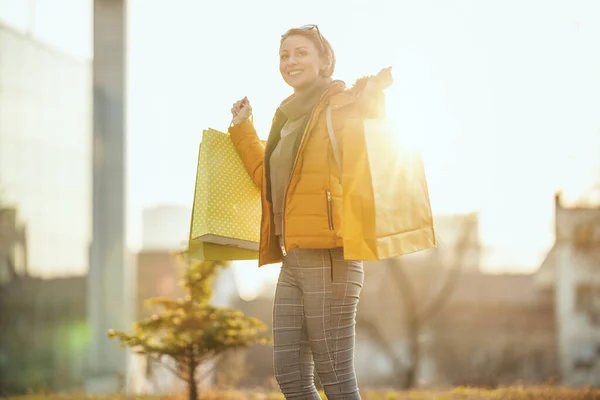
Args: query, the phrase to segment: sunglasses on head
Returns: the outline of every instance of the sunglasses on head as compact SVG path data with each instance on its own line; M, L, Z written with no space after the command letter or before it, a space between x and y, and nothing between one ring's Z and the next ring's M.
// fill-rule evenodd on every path
M323 38L317 24L308 24L295 28L293 28L297 30L310 31L314 29L316 30L319 37L319 39L322 45L325 46L324 38Z

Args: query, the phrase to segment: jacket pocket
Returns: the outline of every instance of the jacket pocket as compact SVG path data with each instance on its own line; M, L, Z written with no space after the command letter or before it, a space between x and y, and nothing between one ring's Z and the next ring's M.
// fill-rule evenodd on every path
M328 219L329 229L333 231L334 230L333 217L332 202L332 198L330 190L326 190L326 194L327 208Z

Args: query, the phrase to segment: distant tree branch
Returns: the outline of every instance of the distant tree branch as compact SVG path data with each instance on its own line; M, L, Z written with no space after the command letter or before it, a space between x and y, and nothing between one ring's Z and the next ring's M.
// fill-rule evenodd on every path
M433 297L432 301L424 307L423 311L417 317L418 325L421 327L430 319L442 309L452 294L459 280L465 261L466 261L471 239L475 226L473 221L467 219L463 225L462 233L455 247L455 259L451 268L446 275L445 281L437 295Z
M410 281L403 268L402 261L398 258L388 260L389 269L403 299L403 304L407 317L411 323L418 322L417 315L417 310L418 306L417 304L413 286Z
M381 350L385 354L390 357L395 371L403 371L404 366L400 358L395 353L394 348L390 344L381 331L378 325L371 319L365 317L358 313L356 317L357 321L357 324L361 326L361 329L365 331L371 338L374 342Z
M150 360L151 361L161 365L168 369L170 371L180 379L184 381L187 381L187 377L181 373L178 369L174 368L162 360L162 358L156 355L151 354L147 354L147 355Z
M439 312L448 301L457 285L470 248L472 235L475 228L474 221L467 217L464 223L460 237L455 246L455 256L452 266L448 271L440 289L423 308L420 312L419 306L413 285L403 266L402 260L398 257L387 261L388 268L402 298L406 326L409 340L410 366L406 372L405 388L412 387L415 383L420 354L419 341L419 333L424 325ZM377 323L358 314L357 320L381 350L390 357L395 370L402 372L405 368L400 358L396 356L391 345L382 333Z
M443 308L452 294L459 280L462 269L462 261L454 264L450 271L448 271L445 282L440 290L430 303L426 305L420 315L416 316L417 324L421 327L424 325Z

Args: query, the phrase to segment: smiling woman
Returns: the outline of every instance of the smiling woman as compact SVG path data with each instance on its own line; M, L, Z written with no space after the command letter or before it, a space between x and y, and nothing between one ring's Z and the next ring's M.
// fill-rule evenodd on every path
M300 91L325 79L330 78L333 73L335 66L335 57L334 52L330 44L320 33L319 28L315 25L307 25L301 28L291 29L282 36L280 46L280 72L285 82L294 89L295 92ZM314 40L314 34L310 33L313 29L318 35L318 41Z
M330 43L325 39L316 24L288 30L281 38L279 52L279 71L284 80L295 92L282 102L275 113L266 147L261 144L250 117L252 109L247 97L237 102L231 108L233 118L229 133L249 173L260 188L263 207L259 266L283 261L275 294L273 314L274 363L276 378L286 398L321 399L314 385L313 370L317 372L328 399L360 400L353 362L356 308L363 283L363 262L353 259L346 259L340 227L343 223L341 178L336 163L334 132L350 121L379 117L382 90L391 84L391 69L385 69L376 76L358 80L351 89L347 89L344 82L331 79L336 63L334 52Z

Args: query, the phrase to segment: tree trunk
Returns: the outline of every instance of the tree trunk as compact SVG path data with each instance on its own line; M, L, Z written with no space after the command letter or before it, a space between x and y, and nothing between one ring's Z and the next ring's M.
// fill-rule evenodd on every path
M419 335L420 329L419 322L414 315L408 323L409 354L410 362L405 372L405 383L403 389L411 389L416 386L420 361L420 352Z
M197 386L195 379L190 379L188 380L189 396L189 400L196 400L198 399Z
M197 364L194 356L191 353L188 360L188 384L189 400L198 400L198 392L197 383L195 375Z
M396 259L388 262L394 280L403 298L402 304L404 308L405 323L408 339L409 365L405 367L403 372L404 378L401 388L403 390L413 389L417 378L419 356L418 338L420 329L420 321L418 317L418 307L414 290L409 278L405 274L401 261Z

